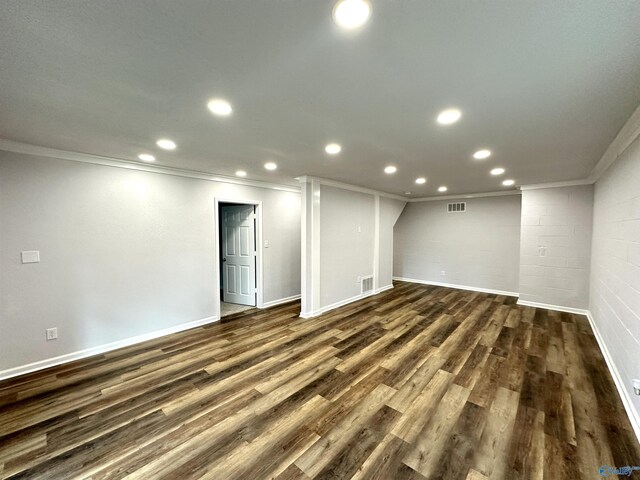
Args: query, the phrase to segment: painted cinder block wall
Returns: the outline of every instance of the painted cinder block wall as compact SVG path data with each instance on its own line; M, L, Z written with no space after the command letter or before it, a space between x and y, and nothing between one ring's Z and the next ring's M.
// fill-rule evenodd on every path
M532 189L522 189L522 208L520 256L520 279L519 284L520 302L527 302L569 309L585 310L589 305L589 286L593 201L593 185Z
M610 366L620 381L624 401L640 437L640 396L634 394L632 380L640 378L640 136L633 142L595 184L593 227L593 244L591 260L591 274L589 308L595 325L610 361Z

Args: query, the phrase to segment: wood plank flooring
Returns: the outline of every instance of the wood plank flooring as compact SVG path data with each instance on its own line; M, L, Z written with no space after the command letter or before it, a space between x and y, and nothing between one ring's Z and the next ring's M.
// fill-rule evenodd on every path
M251 310L220 322L0 383L0 478L187 479L305 479L309 478L372 479L598 479L600 466L640 465L640 449L586 318L581 316L518 306L515 298L398 282L394 289L309 320L298 319L298 302L266 310Z

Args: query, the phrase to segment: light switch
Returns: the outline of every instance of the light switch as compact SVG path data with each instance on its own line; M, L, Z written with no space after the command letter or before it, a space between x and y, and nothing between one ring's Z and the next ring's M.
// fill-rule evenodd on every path
M23 264L32 263L38 263L40 262L40 258L39 251L22 251L21 254L22 262Z
M266 240L264 242L264 248L269 248L269 242L270 241Z

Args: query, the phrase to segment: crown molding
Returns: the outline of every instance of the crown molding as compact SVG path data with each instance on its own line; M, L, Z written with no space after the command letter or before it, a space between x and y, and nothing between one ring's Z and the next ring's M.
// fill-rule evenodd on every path
M592 171L588 178L591 183L595 183L604 173L629 147L640 135L640 105L632 114L605 152Z
M54 149L0 138L0 150L10 152L71 161L82 163L120 168L131 170L197 179L222 183L227 183L289 192L300 193L300 187L245 179L179 168L139 163L132 161L97 155Z
M353 185L320 177L305 175L295 178L301 183L308 183L313 180L318 182L321 185L367 194L390 198L406 202L411 200L408 198L398 195L358 186Z
M524 185L520 186L520 190L532 190L550 188L556 188L576 186L586 185L590 185L595 182L587 178L588 179L582 179L567 181L551 182L545 183Z
M418 198L414 198L407 200L411 203L421 202L440 201L446 200L465 199L492 197L510 196L515 195L521 195L521 192L518 190L510 190L506 191L500 191L480 193L470 194L463 194L427 197Z
M180 168L145 164L129 160L84 153L68 151L19 142L0 138L0 150L11 152L112 167L218 182L300 193L300 187L246 179ZM640 137L640 105L633 113L604 153L587 178L575 180L524 185L520 186L520 190L528 190L586 185L594 184L615 161ZM409 202L421 202L467 198L478 198L521 194L518 190L481 193L411 198L323 178L304 175L296 179L302 183L316 180L322 185Z

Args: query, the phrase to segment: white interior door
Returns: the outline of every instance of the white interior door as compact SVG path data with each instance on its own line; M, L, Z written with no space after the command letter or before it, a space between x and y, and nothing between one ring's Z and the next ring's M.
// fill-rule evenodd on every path
M245 205L241 206L225 206L221 207L222 225L222 256L221 261L223 273L223 300L226 302L252 306L256 305L256 278L255 232L254 221L255 217L253 205Z

